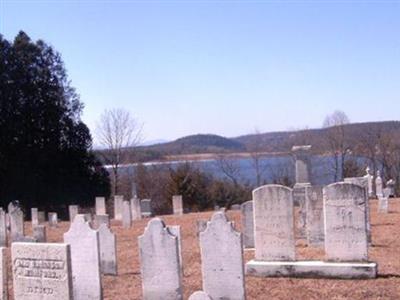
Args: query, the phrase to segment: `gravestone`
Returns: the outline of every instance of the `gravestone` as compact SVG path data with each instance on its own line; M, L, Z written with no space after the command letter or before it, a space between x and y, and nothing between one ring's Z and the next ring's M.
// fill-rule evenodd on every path
M92 221L92 217L91 213L86 213L82 214L84 215L85 222L86 220L89 224L90 225Z
M183 204L182 195L173 195L172 197L173 211L174 215L183 215Z
M293 146L292 149L292 154L295 160L295 182L298 183L310 183L311 181L310 159L311 145L303 145L301 146Z
M309 245L318 247L324 245L324 227L323 204L323 188L320 186L311 186L306 189L306 217L306 231L307 241Z
M387 197L385 196L389 197L395 197L395 181L392 179L391 179L386 182L387 195L384 196Z
M38 224L42 224L45 223L46 219L45 216L45 212L43 211L38 211Z
M58 223L58 217L56 212L49 212L48 215L48 222L50 227L57 227Z
M364 177L367 181L368 193L368 197L370 197L370 198L374 196L373 183L374 176L370 174L370 169L368 166L366 169L366 175Z
M182 293L181 270L179 263L178 242L178 238L170 233L161 219L155 218L150 220L145 230L143 235L139 236L138 240L139 244L139 251L142 279L143 299L150 300L179 300L183 299Z
M141 205L141 212L143 217L151 217L152 215L151 203L151 199L142 199L140 203Z
M140 199L136 197L133 197L131 200L131 208L132 220L140 220L142 217L141 208Z
M206 229L207 225L207 221L205 220L198 220L196 221L197 227L197 236L199 236L200 232L204 231Z
M7 300L8 298L8 268L6 252L6 248L4 247L0 247L0 300Z
M294 237L293 210L292 189L278 185L266 185L253 190L254 221L255 231L255 260L274 261L295 260L295 244Z
M382 179L380 175L380 171L378 169L377 174L377 176L375 180L376 191L376 195L379 199L379 197L383 197L383 184Z
M324 188L324 208L325 230L325 249L326 259L330 261L367 261L368 257L367 228L366 211L366 198L365 189L358 185L347 183L334 183Z
M378 212L381 213L388 213L389 199L386 195L385 197L379 197L378 200Z
M122 220L123 200L124 202L123 198L124 199L122 195L115 195L114 198L114 219L118 220Z
M13 283L14 297L15 300L40 300L44 299L51 300L72 300L71 258L69 245L65 244L47 243L39 243L35 244L29 243L14 243L11 250L12 254Z
M213 299L220 299L241 300L245 300L245 288L243 258L243 247L241 234L234 230L232 223L228 221L223 212L216 212L212 217L210 222L208 222L206 230L200 233L200 240L202 267L203 290Z
M237 211L240 210L241 207L240 204L234 204L231 206L231 210Z
M85 216L79 213L72 222L68 232L64 233L64 242L70 244L71 250L72 275L73 281L73 289L74 299L88 299L92 300L102 299L101 275L100 270L99 241L99 236L98 232L90 228L89 222L85 221Z
M100 261L101 273L111 275L117 275L116 240L115 234L111 232L111 231L107 225L103 223L100 226L98 230L99 234Z
M102 224L106 224L104 225L110 226L110 222L109 217L108 215L96 215L94 216L95 220L95 225L98 229L101 225Z
M122 216L122 222L123 228L130 228L131 226L131 220L132 222L131 214L130 201L123 201Z
M106 215L106 205L105 198L103 197L96 197L95 199L96 215Z
M44 225L37 225L33 227L33 237L37 242L41 243L45 243L47 239L46 230L46 226Z
M303 239L307 238L306 237L306 221L307 217L306 202L306 189L312 186L311 185L310 183L296 183L293 189L292 193L294 205L297 205L299 208L296 212L295 216L296 226L298 238Z
M24 239L24 215L22 210L17 206L9 205L10 226L10 232L11 240L12 242L23 241Z
M196 292L192 294L189 298L189 300L212 300L210 296L206 293L202 291L196 291Z
M77 205L69 205L69 218L70 222L72 222L77 214L79 214L79 206Z
M253 205L253 201L246 201L248 202L244 202L241 206L241 214L242 226L243 240L244 248L253 248L255 247L254 236L254 218Z
M178 225L170 225L166 227L170 233L178 238L178 250L179 260L179 264L181 268L181 273L183 277L183 263L182 254L181 239L180 226Z
M38 208L31 208L31 222L33 227L39 225L38 214Z
M7 229L6 218L6 214L2 207L1 209L0 207L0 247L7 247Z

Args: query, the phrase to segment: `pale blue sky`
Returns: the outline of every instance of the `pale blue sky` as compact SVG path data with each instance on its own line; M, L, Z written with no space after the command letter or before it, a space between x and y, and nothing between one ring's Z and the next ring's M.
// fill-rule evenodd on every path
M83 119L92 130L104 108L122 107L131 111L144 125L145 140L174 139L188 134L207 133L235 136L254 132L256 127L261 132L321 126L324 116L336 109L344 110L353 122L389 120L398 120L400 116L400 1L127 1L10 1L0 0L0 32L10 40L22 29L35 40L41 38L61 52L73 86L77 88L85 107Z

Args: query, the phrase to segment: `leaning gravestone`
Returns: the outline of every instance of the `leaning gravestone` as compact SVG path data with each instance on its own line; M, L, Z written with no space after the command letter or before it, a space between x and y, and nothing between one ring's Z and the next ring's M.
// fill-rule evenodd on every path
M105 198L103 197L96 197L95 199L96 215L105 215L106 213L106 207Z
M254 218L253 205L253 201L247 201L241 205L241 214L243 233L243 240L244 248L254 248Z
M196 292L192 294L189 298L189 300L212 300L210 296L206 293L202 291L196 291Z
M72 222L77 214L79 214L79 206L77 205L69 205L69 218L70 222Z
M115 195L114 198L114 219L118 220L122 220L123 200L124 202L123 198L124 199L122 195Z
M200 233L200 240L202 267L203 289L211 298L216 299L244 300L246 298L245 293L245 287L243 261L243 247L241 234L234 230L232 223L228 221L223 212L216 212L212 217L210 222L208 222L206 230Z
M0 207L0 247L7 247L7 229L6 218L6 214L2 207L1 209Z
M12 242L23 241L24 239L24 215L22 210L17 206L12 205L10 202L9 209L10 222L11 240Z
M141 200L141 212L143 217L151 217L152 215L151 203L151 199L145 199Z
M47 243L40 243L36 244L28 243L14 243L12 246L12 262L13 278L14 300L40 300L44 299L53 300L72 300L71 259L69 245L65 244ZM78 300L83 298L74 298Z
M314 186L306 188L306 235L308 244L312 246L324 246L324 227L323 204L323 190L321 186Z
M36 226L39 225L38 214L38 208L31 208L31 218L32 226Z
M378 212L381 213L388 213L389 199L386 195L385 197L379 197L378 200Z
M182 195L173 195L172 197L173 211L174 215L183 215L183 204Z
M131 200L130 205L131 203L131 210L132 220L140 220L142 217L141 208L140 199L136 197L133 197Z
M148 300L179 300L183 299L182 293L181 268L179 264L178 237L171 235L162 220L158 218L151 219L146 227L143 235L139 236L139 251L142 279L143 299Z
M0 247L0 299L3 300L7 300L8 298L8 268L6 252L6 248L4 247Z
M37 242L41 243L45 243L47 238L46 233L46 226L44 225L38 225L33 227L33 237Z
M71 248L72 275L73 281L73 289L74 299L86 299L93 300L102 299L101 275L100 270L99 243L99 236L98 232L90 228L89 223L85 221L85 216L78 213L71 225L69 231L64 234L64 242L70 244Z
M116 239L115 234L111 232L111 231L107 225L103 223L100 226L98 230L99 234L100 263L101 269L102 274L117 275L117 270L116 247Z
M131 220L132 222L131 213L130 202L128 201L123 201L122 214L122 222L123 228L130 228L131 226Z

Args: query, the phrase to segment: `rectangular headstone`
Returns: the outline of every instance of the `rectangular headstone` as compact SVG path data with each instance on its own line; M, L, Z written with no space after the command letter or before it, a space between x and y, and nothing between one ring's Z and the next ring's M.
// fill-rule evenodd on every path
M379 171L377 171L377 176L375 180L376 191L376 195L379 199L379 197L383 197L383 182Z
M131 220L132 222L131 214L130 201L123 201L122 216L122 222L123 228L130 228L131 226Z
M241 234L235 231L231 222L229 222L223 212L216 212L212 217L210 222L208 222L206 230L200 233L200 240L203 283L203 290L213 299L246 300L245 291L244 269L243 260L243 247Z
M38 224L42 224L45 223L46 219L45 216L45 212L43 211L38 211Z
M241 205L242 230L243 236L243 240L244 248L253 248L255 247L254 236L254 218L253 205L253 201L247 201Z
M183 204L182 195L173 195L172 198L173 209L173 213L176 215L182 215L183 213Z
M179 300L183 299L182 290L181 269L179 261L178 244L178 238L170 233L161 219L155 218L150 220L143 234L138 238L139 244L139 251L141 270L143 295L143 299L156 300L154 299L171 300Z
M151 199L142 199L140 203L141 203L141 212L143 217L148 217L152 216L151 201Z
M85 221L85 216L81 214L78 214L72 223L68 232L64 233L64 242L70 244L71 250L71 257L74 299L102 299L102 292L100 266L99 245L99 236L98 232L90 228L89 222Z
M115 195L114 198L114 219L118 220L122 220L122 209L124 199L123 201L123 195Z
M96 211L96 215L106 215L106 206L105 197L96 197L95 200Z
M266 185L253 190L254 217L255 235L255 260L273 261L295 260L295 245L294 234L293 211L292 189L278 185Z
M72 222L77 214L79 214L79 206L77 205L69 205L69 218L70 222Z
M141 208L140 199L136 197L135 197L131 199L131 208L132 220L140 220L142 217Z
M50 227L57 227L58 225L58 217L56 212L49 212L48 215L48 222Z
M31 208L31 218L32 226L36 226L39 225L38 214L38 208Z
M0 247L7 247L7 229L6 214L2 207L1 209L0 207Z
M8 298L8 266L6 252L6 248L4 247L0 247L0 300L7 300Z
M102 274L117 275L116 240L115 234L111 232L111 231L107 225L103 223L100 226L98 230L99 236L100 261L100 265Z
M310 160L311 145L302 145L300 146L293 146L292 149L292 153L294 157L295 161L295 177L296 183L307 183L311 182L311 179Z
M325 247L326 259L332 261L366 261L368 258L368 251L366 217L366 196L365 189L358 185L347 183L336 183L325 187L323 191L324 207L325 231Z
M378 212L381 213L388 213L389 202L389 198L387 197L379 197L378 200Z
M22 210L18 207L13 207L11 211L9 211L10 220L10 224L11 240L13 242L20 241L24 239L24 215Z
M307 215L306 217L307 212L306 207L306 188L310 187L312 185L309 183L296 183L293 189L293 201L295 206L296 204L299 208L296 213L295 218L296 225L298 238L302 239L306 238L306 223Z
M46 226L44 225L37 225L33 227L33 237L37 242L41 243L45 243L47 240L46 230Z
M72 300L71 258L69 245L65 244L47 243L14 243L12 246L12 259L14 298L16 300L40 300L44 299L53 300Z
M323 204L323 190L322 186L314 186L306 188L306 231L307 241L309 245L314 246L323 246L324 242L324 227Z

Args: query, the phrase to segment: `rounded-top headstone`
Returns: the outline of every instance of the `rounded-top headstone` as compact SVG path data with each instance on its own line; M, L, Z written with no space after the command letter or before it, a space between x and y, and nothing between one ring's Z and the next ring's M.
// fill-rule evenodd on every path
M189 300L212 300L212 298L206 293L202 291L196 291L196 292L192 294L189 298Z

